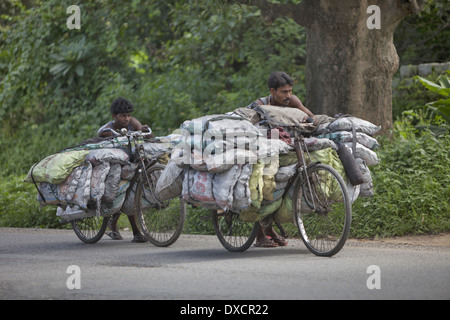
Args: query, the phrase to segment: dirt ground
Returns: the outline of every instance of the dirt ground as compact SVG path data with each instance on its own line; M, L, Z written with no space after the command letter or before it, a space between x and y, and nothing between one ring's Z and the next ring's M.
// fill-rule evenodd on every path
M429 246L446 247L450 247L450 233L442 233L435 235L424 235L404 236L400 237L384 238L369 240L362 239L356 241L369 242L376 242L389 244L393 244L402 245L400 244L409 245Z

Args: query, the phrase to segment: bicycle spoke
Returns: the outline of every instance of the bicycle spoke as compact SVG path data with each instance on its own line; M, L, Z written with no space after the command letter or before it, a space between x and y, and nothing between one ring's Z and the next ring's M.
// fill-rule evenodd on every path
M311 184L304 183L296 188L296 200L294 203L294 208L300 233L305 243L310 250L318 255L330 256L338 252L342 247L345 242L350 227L351 213L351 208L349 205L347 191L342 179L335 170L328 166L322 165L315 165L308 173L308 178ZM303 198L304 204L301 203Z
M256 236L257 229L256 223L243 221L238 213L232 212L231 211L218 214L214 211L213 216L213 222L216 234L218 236L219 240L226 249L230 251L244 251L250 247Z
M163 170L163 167L155 167L143 173L148 175L149 179L141 179L136 192L136 202L135 206L139 217L139 221L143 232L149 241L153 244L159 246L167 246L173 244L178 238L181 233L184 224L185 214L185 205L183 201L178 198L171 199L163 202L157 199L154 191L158 180Z
M103 235L106 229L107 225L107 218L102 218L104 217L99 218L94 216L95 217L89 217L79 220L72 221L72 227L76 234L79 239L86 243L96 243Z

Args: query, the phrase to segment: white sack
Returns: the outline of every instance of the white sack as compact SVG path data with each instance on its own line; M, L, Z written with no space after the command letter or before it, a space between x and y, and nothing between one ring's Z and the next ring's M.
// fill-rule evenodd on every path
M215 174L213 180L213 194L216 204L226 211L232 207L233 201L233 191L240 174L242 170L242 166L238 165L234 165L228 170L221 173Z
M156 196L162 201L170 199L176 197L182 193L183 179L183 169L179 167L171 160L169 160L168 164L167 164L157 182L155 189Z
M361 158L366 161L367 166L376 165L379 163L379 160L376 153L368 148L359 143L356 143L356 147L355 158ZM352 149L353 143L349 142L347 142L343 144L352 151Z
M357 132L362 132L372 136L380 130L382 126L377 126L371 122L355 117L343 117L334 121L329 124L328 128L331 132L342 131L352 131L352 122Z
M241 174L240 173L235 185L233 192L233 197L232 210L239 211L248 207L251 203L249 183L250 175L251 177L253 165L251 164L246 164L242 166Z

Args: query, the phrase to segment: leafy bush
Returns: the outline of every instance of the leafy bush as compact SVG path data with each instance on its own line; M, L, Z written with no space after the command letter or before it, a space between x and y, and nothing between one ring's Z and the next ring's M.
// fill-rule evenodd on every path
M423 107L429 102L436 100L440 97L438 94L429 90L413 78L406 78L396 81L398 82L393 91L393 102L392 100L393 116L394 119L401 117L404 112L414 111L415 112L422 112L427 109ZM439 75L435 74L431 74L424 79L434 82L438 79Z
M450 230L450 168L448 164L450 160L450 135L446 135L440 139L436 138L430 131L419 131L409 123L396 122L397 129L392 140L382 139L382 147L377 151L381 161L376 167L370 167L374 185L375 195L371 198L361 198L356 201L353 207L353 219L351 233L353 237L381 237L411 234L444 232Z
M56 206L47 206L40 209L37 199L37 192L34 185L22 182L25 176L11 176L0 181L0 227L38 228L62 228L56 215Z
M211 210L209 210L199 207L194 208L187 204L186 220L183 232L189 234L205 234L214 235L215 233L214 228L212 222L212 214Z
M446 76L442 75L438 78L438 83L435 83L421 77L416 77L429 91L434 92L445 98L442 98L436 101L426 103L427 108L435 115L436 123L428 126L427 128L431 130L435 135L439 135L444 134L450 129L450 79L448 75L450 75L450 69Z
M304 73L306 34L303 28L288 19L278 19L269 27L263 23L258 9L252 6L224 5L217 10L212 2L205 8L195 0L151 1L137 0L128 4L119 1L101 2L91 0L81 3L81 30L68 30L65 23L67 17L66 8L73 3L67 0L51 0L31 4L17 12L12 10L0 18L8 21L0 36L0 85L0 143L2 147L0 176L23 174L34 163L46 156L95 135L98 128L110 119L109 106L112 100L119 96L126 96L136 107L135 117L150 126L157 135L169 134L184 121L206 114L223 113L246 105L269 92L266 86L267 77L275 69L286 70L297 79L296 95L304 96Z

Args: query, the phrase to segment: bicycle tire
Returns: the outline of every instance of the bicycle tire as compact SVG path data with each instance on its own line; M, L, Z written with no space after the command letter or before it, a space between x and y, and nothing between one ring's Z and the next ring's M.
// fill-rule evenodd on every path
M107 227L109 217L100 217L92 216L94 217L89 217L77 220L71 222L73 230L79 239L83 242L89 244L93 244L99 241L103 236Z
M186 206L183 200L179 198L174 198L161 202L155 199L155 188L157 180L166 166L157 164L146 170L150 181L149 187L146 179L138 179L137 184L135 198L135 211L137 214L141 230L148 241L154 245L160 247L166 247L175 243L181 234L184 226L186 211ZM152 205L143 205L142 199L146 199ZM151 192L145 192L145 189L149 189Z
M294 190L293 204L294 218L304 244L313 253L318 256L323 256L330 257L338 253L344 245L347 239L350 230L351 222L351 204L346 185L343 179L335 169L325 164L316 164L307 168L307 173L310 184L299 179Z
M228 211L219 214L217 211L213 211L212 218L215 232L220 242L228 251L235 252L242 252L247 250L251 246L255 239L260 226L259 222L246 222L241 219L239 213Z

